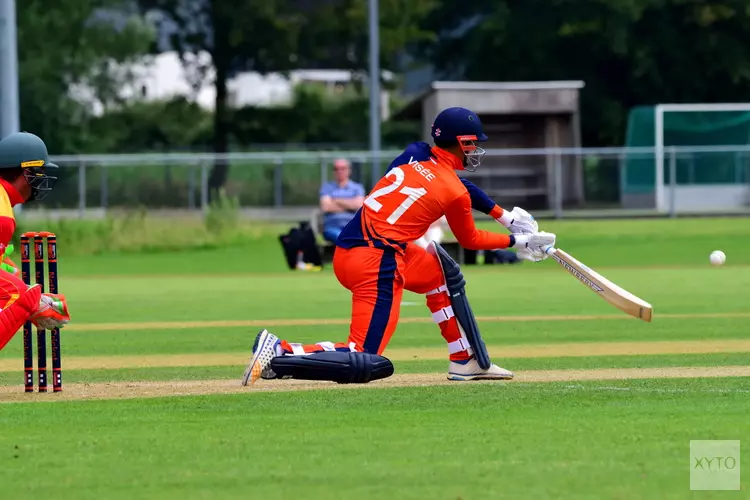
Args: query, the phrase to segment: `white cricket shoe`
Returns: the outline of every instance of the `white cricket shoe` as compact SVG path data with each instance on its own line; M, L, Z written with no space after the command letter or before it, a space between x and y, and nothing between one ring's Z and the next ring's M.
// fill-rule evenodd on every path
M248 382L252 385L256 382L258 378L275 378L275 374L270 366L272 359L277 356L277 347L281 342L276 336L264 329L257 334L253 347L253 354L247 367L243 374L242 385L246 386Z
M509 380L514 378L514 373L510 371L493 364L486 370L482 369L474 357L465 362L455 362L451 361L449 365L448 379L458 381L483 380Z

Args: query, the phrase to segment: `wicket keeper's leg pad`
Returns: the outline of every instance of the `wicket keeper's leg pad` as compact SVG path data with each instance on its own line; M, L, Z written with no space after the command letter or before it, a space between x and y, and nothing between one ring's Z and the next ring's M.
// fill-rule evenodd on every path
M438 257L443 272L455 317L459 325L464 332L479 366L484 369L489 369L492 364L489 353L483 340L472 309L468 300L465 289L465 281L458 264L437 242L431 242L427 250Z
M366 383L391 376L394 372L393 364L389 359L375 354L356 352L342 352L329 351L299 356L278 356L273 358L271 362L271 368L279 378L290 378L306 380L323 380L341 383Z

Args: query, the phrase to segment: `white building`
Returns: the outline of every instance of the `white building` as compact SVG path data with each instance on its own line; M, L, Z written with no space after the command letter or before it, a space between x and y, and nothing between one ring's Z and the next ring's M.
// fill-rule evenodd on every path
M144 57L143 61L127 68L115 67L114 71L125 73L129 72L133 75L132 82L120 88L119 97L128 100L158 100L181 96L196 102L205 109L213 111L215 100L214 74L209 53L187 54L191 71L186 70L176 51ZM358 75L348 70L292 70L287 76L280 73L261 74L256 72L243 72L228 80L229 102L232 107L285 105L291 101L295 84L314 83L323 85L332 93L339 91L353 82ZM78 100L91 106L93 113L100 116L106 107L95 95L90 86L77 85L71 88L71 94ZM383 120L388 118L388 94L385 90L382 95L383 109ZM392 81L394 76L391 72L383 71L383 79ZM206 68L203 73L193 68Z

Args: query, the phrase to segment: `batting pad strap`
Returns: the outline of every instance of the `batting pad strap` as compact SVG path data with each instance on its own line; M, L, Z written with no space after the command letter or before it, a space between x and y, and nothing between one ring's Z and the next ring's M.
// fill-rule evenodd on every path
M303 355L307 354L304 349L303 345L298 343L290 343L293 353L293 355Z
M474 353L473 352L470 345L469 345L467 339L459 338L458 340L448 343L449 354L454 354L459 352L466 351L470 354Z
M318 342L316 345L320 346L324 351L336 351L335 345L331 342Z
M429 296L437 294L444 292L447 293L447 285L443 285L435 289L429 291L424 295Z
M455 316L454 311L452 306L447 306L436 311L432 313L432 317L434 322L438 324L449 320Z

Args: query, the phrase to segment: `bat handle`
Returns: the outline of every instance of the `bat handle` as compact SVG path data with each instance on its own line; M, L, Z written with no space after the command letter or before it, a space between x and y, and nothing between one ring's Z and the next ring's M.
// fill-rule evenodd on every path
M554 255L557 251L557 249L553 246L550 245L545 251L546 254L550 255Z

